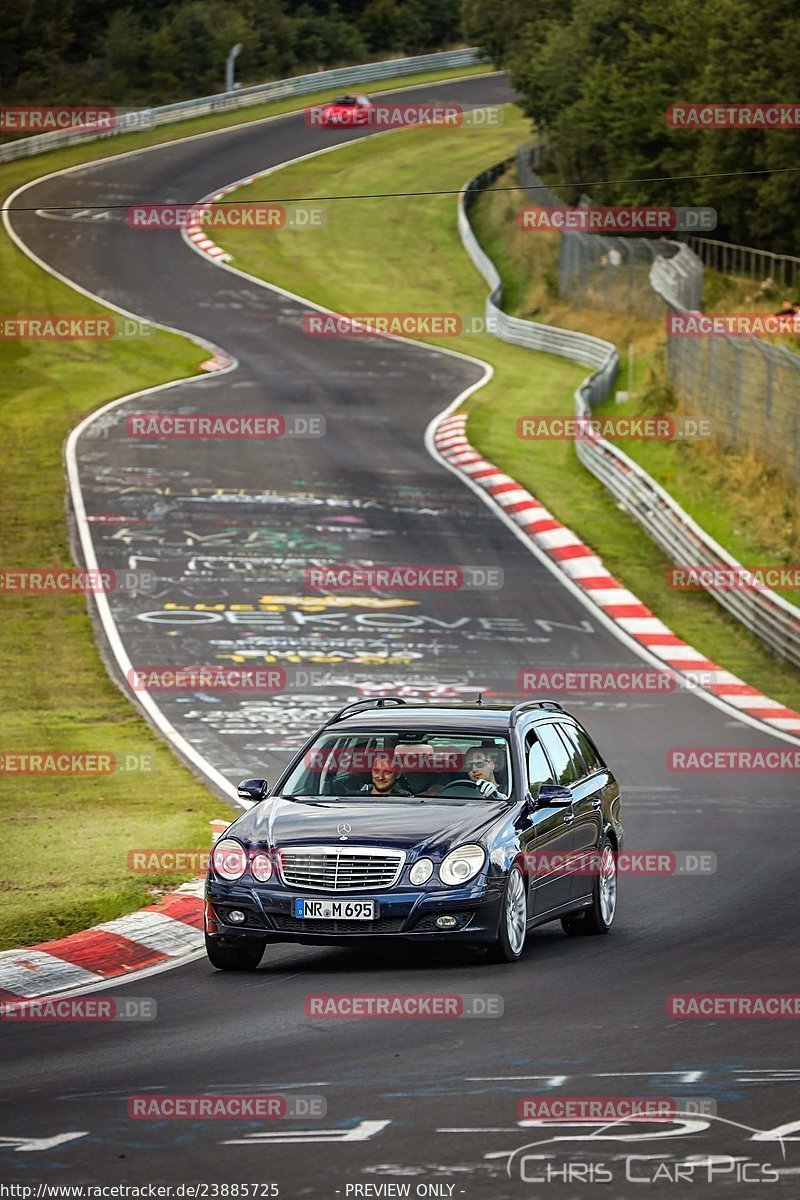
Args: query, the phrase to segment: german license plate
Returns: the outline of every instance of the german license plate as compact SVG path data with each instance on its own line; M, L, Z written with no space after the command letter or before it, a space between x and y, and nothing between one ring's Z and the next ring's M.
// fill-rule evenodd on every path
M324 900L296 898L294 916L299 919L374 920L377 915L377 903L372 900L355 901L351 900Z

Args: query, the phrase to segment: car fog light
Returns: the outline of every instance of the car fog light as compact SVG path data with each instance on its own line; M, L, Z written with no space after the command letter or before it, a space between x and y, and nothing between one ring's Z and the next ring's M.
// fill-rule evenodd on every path
M456 927L458 923L457 918L451 915L442 915L437 918L435 923L438 928L449 929Z
M228 921L232 924L241 924L245 922L245 914L240 910L231 910L228 915Z

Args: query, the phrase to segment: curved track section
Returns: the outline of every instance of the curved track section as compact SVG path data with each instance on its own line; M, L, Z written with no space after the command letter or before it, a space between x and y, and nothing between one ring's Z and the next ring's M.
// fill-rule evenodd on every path
M799 824L795 790L785 775L675 774L665 764L672 746L786 746L686 694L575 700L621 778L630 848L708 850L718 855L714 876L622 879L619 924L610 938L566 939L556 927L535 933L519 966L501 970L442 953L383 956L356 951L272 947L253 977L221 977L202 960L116 991L154 996L159 1018L150 1024L17 1027L2 1066L3 1155L13 1176L64 1181L276 1181L282 1196L381 1195L351 1187L403 1182L441 1187L430 1196L525 1195L518 1150L611 1169L619 1195L626 1191L624 1153L638 1153L666 1163L725 1153L798 1170L796 1148L752 1135L796 1121L789 1022L669 1021L664 1002L673 991L790 991L797 976L794 843ZM90 522L99 565L155 569L159 584L155 596L111 595L111 612L126 654L134 665L282 664L309 671L288 694L273 697L161 694L159 711L223 782L278 765L303 731L342 698L383 688L428 694L515 693L519 668L542 663L639 665L639 660L458 480L425 452L424 433L433 415L484 378L483 364L401 341L311 339L302 331L303 303L201 259L177 234L134 232L111 206L106 220L51 221L25 210L10 214L15 235L51 268L121 308L205 338L237 361L233 369L112 406L84 426L75 449L87 516L113 513L125 523ZM370 135L311 130L297 114L115 158L37 182L14 199L18 210L190 200L334 141ZM314 599L304 584L307 566L357 559L500 567L503 590L350 597L344 606ZM516 1113L520 1096L611 1095L715 1098L719 1117L605 1131L520 1127ZM168 1093L282 1091L326 1096L325 1120L151 1123L127 1117L126 1098L155 1089ZM309 992L491 992L503 996L504 1015L494 1021L312 1021L304 1013ZM321 414L326 437L264 442L143 441L125 436L126 415L144 411ZM485 105L509 98L502 76L441 85L463 104ZM81 1136L42 1147L36 1159L15 1149L14 1138L52 1138L66 1131ZM696 1176L693 1195L718 1196L720 1183ZM431 86L403 98L429 98Z

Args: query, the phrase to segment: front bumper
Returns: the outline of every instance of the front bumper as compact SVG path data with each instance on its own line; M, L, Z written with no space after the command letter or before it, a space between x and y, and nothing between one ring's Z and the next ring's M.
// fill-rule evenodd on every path
M483 877L467 886L429 890L401 889L387 893L378 891L354 895L301 891L266 885L231 884L209 879L206 890L206 931L208 936L226 941L256 938L271 942L294 942L313 945L338 944L382 940L418 942L448 941L475 944L488 944L496 940L503 894L503 879ZM379 907L378 919L372 921L299 919L294 916L294 901L299 896L306 898L374 900ZM443 914L457 917L458 925L450 929L436 929L434 920ZM230 912L238 909L246 914L245 924L232 924L228 919Z

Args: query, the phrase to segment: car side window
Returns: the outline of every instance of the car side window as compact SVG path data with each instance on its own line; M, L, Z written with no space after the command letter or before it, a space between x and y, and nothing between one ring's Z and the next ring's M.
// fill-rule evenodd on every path
M543 783L554 783L551 769L543 748L534 733L529 733L525 741L528 784L531 794L535 797L539 785Z
M553 769L556 783L567 786L575 782L579 776L573 763L572 756L565 743L559 736L557 729L554 724L546 724L537 727L537 734L545 749Z
M584 760L590 773L604 769L605 765L600 757L593 744L586 733L581 728L571 728L571 734L576 740Z
M590 773L590 769L581 752L578 742L575 728L569 725L559 724L558 730L568 749L573 766L577 773L577 778L581 779L586 777Z

